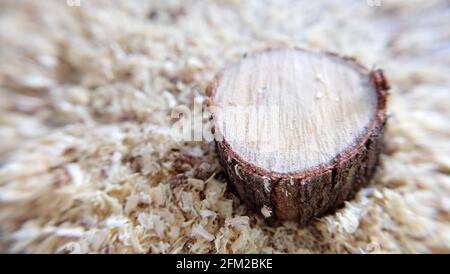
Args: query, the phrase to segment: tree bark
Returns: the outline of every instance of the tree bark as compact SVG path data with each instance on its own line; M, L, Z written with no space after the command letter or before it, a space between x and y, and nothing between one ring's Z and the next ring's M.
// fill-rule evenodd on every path
M353 198L360 188L368 184L376 169L383 144L383 134L386 122L386 99L389 86L381 70L367 71L377 93L377 106L373 121L362 136L350 147L338 155L329 163L298 173L279 173L264 169L244 161L230 146L226 139L216 141L217 149L221 164L231 183L232 188L243 201L255 211L262 214L268 222L274 224L285 221L294 221L304 225L313 219L332 212L341 206L346 201ZM213 96L218 85L217 77L208 88L207 93L210 97L210 105L214 104ZM354 59L341 57L344 61L356 64L361 67Z

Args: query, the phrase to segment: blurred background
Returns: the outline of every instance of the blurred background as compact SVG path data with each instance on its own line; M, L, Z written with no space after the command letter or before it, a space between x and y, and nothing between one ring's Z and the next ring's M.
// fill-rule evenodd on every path
M450 252L450 0L383 0L309 1L219 0L215 1L61 0L25 1L1 0L0 8L0 251L15 253L305 253ZM289 47L294 46L317 50L327 50L354 57L370 68L383 68L392 86L388 109L390 116L382 161L373 182L335 214L321 218L304 228L289 223L279 227L269 227L226 189L226 181L217 160L213 144L206 142L175 142L171 137L171 109L178 105L192 106L203 102L205 86L222 67L248 53L268 47Z

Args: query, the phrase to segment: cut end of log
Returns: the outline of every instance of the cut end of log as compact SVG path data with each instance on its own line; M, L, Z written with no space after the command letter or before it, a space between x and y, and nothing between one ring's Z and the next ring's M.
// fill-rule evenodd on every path
M385 104L388 85L381 71L369 71L352 59L344 58L328 53L315 53L302 50L280 49L259 53L246 58L222 71L209 88L213 110L215 134L220 159L239 196L266 218L284 221L297 221L304 223L335 208L354 195L357 189L369 181L375 169L382 142L382 134L385 121Z

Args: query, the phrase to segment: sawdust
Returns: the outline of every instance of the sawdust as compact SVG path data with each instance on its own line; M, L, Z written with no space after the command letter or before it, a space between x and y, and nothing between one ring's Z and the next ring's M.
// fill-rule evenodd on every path
M0 3L0 219L0 252L87 253L258 253L337 252L341 253L414 252L450 252L450 92L450 7L447 1L379 1L333 1L80 1L80 6L69 6L66 1L6 1ZM389 104L390 119L382 162L373 182L335 214L318 219L304 229L294 224L272 227L265 225L261 217L248 211L233 194L226 191L226 182L218 164L213 144L205 142L175 142L172 137L171 109L178 104L190 107L203 100L205 86L224 65L244 55L270 46L299 46L304 48L329 50L356 57L368 66L380 66L385 70L393 86Z

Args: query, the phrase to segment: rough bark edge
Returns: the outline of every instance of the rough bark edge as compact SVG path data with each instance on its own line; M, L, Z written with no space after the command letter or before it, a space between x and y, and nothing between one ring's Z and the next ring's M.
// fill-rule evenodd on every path
M219 159L231 183L234 190L243 201L255 211L263 214L268 222L274 224L284 221L296 221L304 225L312 219L331 212L342 205L345 201L353 198L358 190L369 182L375 171L378 163L379 155L382 149L384 128L386 123L386 101L389 85L381 69L370 71L360 64L354 58L342 57L336 54L326 52L331 57L345 61L352 65L358 70L372 79L377 95L377 111L371 124L352 146L327 164L305 171L297 173L276 173L265 170L244 161L233 151L225 140L216 142ZM208 104L213 105L212 99L221 75L220 72L207 88L207 94L210 98Z

